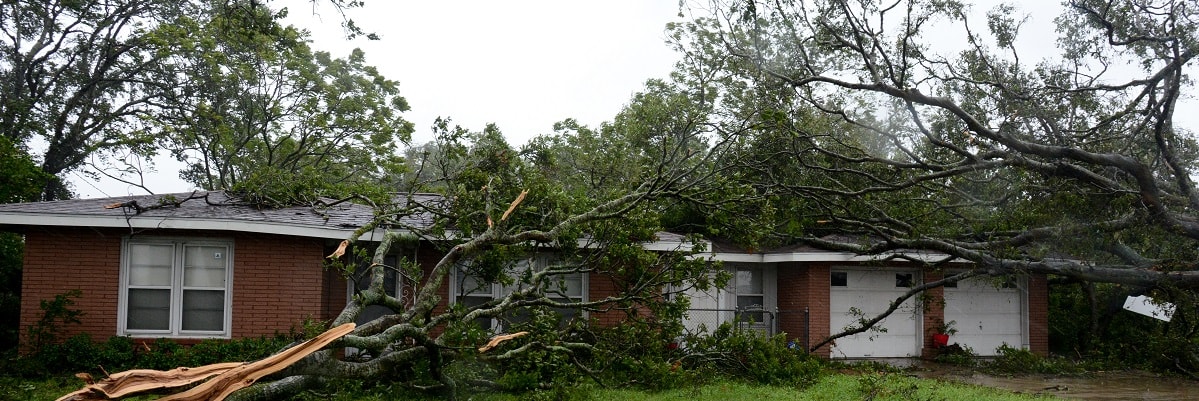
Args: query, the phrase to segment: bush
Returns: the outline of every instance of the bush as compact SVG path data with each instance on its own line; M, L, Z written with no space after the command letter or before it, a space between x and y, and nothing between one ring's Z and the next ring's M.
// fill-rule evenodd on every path
M709 336L688 338L687 345L686 367L693 369L706 369L720 372L724 374L762 384L775 385L809 385L818 379L822 370L822 362L802 350L792 348L787 345L785 337L781 335L771 337L754 330L736 330L729 322L720 326Z
M682 359L685 354L678 346L678 331L671 325L661 323L651 318L631 317L619 325L599 329L596 342L597 354L591 363L604 372L603 380L609 384L618 384L652 390L658 390L677 387L702 381L706 375L682 367Z
M128 337L114 336L103 342L95 342L87 333L73 336L60 343L47 345L39 349L34 353L17 358L13 364L15 368L12 373L26 377L43 377L84 372L99 375L133 369L144 369L167 370L182 366L191 367L223 362L260 360L278 351L291 342L290 337L284 336L252 338L233 340L206 340L188 348L170 339L136 340Z
M1059 358L1046 358L1027 350L1010 347L1005 344L997 348L998 356L982 367L986 370L994 373L1011 374L1078 374L1085 372L1080 366L1070 361Z

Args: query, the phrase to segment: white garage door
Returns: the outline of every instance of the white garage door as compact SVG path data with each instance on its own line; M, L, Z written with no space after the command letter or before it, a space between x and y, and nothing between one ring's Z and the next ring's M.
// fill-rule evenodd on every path
M958 332L950 337L950 343L969 347L977 354L983 356L995 355L995 349L1003 344L1018 348L1027 348L1023 315L1023 291L1016 281L998 282L994 278L982 277L960 281L955 288L947 286L944 291L945 305L944 310L946 322L953 321Z
M830 309L830 328L833 334L839 332L849 325L857 326L861 317L871 318L886 310L890 303L908 290L911 286L919 284L919 274L914 271L841 269L833 268L831 274ZM838 339L832 349L832 357L859 358L908 357L918 356L920 351L919 325L921 314L913 299L908 299L899 309L876 326L887 331L869 331Z

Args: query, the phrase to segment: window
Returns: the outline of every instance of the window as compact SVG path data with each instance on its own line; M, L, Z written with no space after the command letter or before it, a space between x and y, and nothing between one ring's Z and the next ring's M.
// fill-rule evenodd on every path
M454 270L451 287L452 297L455 302L468 308L473 308L525 288L526 284L516 283L507 286L500 283L490 283L472 275L462 265ZM547 298L559 302L586 301L586 284L585 275L581 273L554 276L545 289ZM552 256L545 254L538 255L519 262L508 268L506 274L519 280L522 272L532 269L539 271L551 267ZM482 328L489 329L502 330L499 319L480 318L476 321ZM511 322L520 322L528 319L528 311L515 311L501 320ZM555 309L563 318L563 322L579 317L580 311L576 309Z
M468 274L464 266L458 266L453 277L453 285L455 294L453 298L455 302L469 309L482 305L501 296L502 294L500 285L495 283L488 283L472 275ZM492 318L485 317L476 319L478 325L486 330L491 329L496 325Z
M831 274L831 286L836 287L846 287L848 280L848 273L843 271L832 271Z
M734 277L736 296L736 307L739 316L739 320L754 323L764 323L764 317L762 311L765 307L765 290L763 269L759 267L740 266L736 268ZM744 312L748 310L760 312Z
M118 335L176 337L229 337L231 318L230 310L232 271L232 242L219 240L161 239L125 239L123 248L118 320Z
M372 281L371 269L369 263L363 263L356 268L353 277L349 282L351 296L356 295L369 287ZM403 292L403 282L396 268L385 268L384 273L384 280L383 284L384 290L388 295L399 298ZM361 325L383 316L394 313L390 308L380 305L367 305L359 314L356 323ZM384 259L384 264L389 267L397 267L398 259L397 255L387 255Z
M914 281L914 277L912 273L895 273L895 287L900 288L909 288L913 286Z

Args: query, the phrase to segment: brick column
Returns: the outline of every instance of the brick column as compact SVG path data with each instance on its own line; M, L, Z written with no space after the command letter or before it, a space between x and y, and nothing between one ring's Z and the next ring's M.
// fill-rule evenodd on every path
M809 313L810 328L809 333L809 347L826 338L831 334L830 327L830 266L826 264L809 264L805 272L801 276L803 281L804 295ZM812 352L816 355L827 358L831 355L831 347L825 346Z
M921 298L923 302L923 345L921 353L923 357L935 357L935 346L933 342L932 335L937 333L937 329L944 321L944 287L938 287L927 290ZM944 272L940 270L926 270L923 274L925 283L936 281L944 278Z
M1044 274L1031 274L1028 279L1028 330L1030 351L1040 355L1048 355L1049 351L1048 342L1048 280Z

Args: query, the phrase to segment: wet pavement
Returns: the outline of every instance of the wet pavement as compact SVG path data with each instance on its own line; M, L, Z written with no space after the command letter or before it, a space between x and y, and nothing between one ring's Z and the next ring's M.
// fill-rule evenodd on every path
M918 377L935 378L1004 389L1021 393L1051 395L1066 399L1087 400L1152 400L1156 401L1199 400L1199 382L1177 377L1165 376L1142 372L1100 372L1090 373L1083 377L1068 377L1044 375L994 376L951 365L929 364L921 364L921 366L911 368L910 372Z

